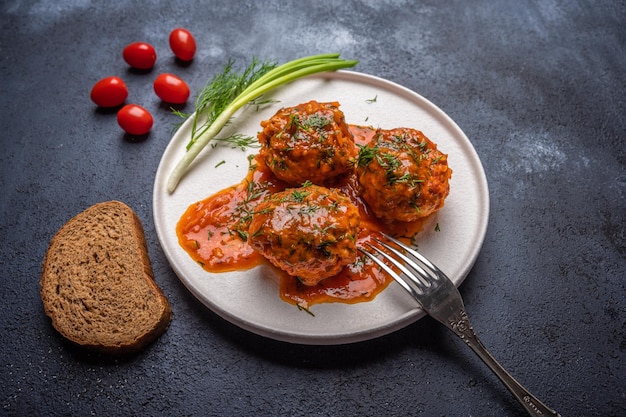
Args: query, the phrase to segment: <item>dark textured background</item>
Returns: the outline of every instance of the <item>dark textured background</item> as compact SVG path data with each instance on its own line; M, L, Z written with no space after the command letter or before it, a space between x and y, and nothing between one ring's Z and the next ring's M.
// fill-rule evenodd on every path
M234 0L178 2L3 0L0 6L0 120L2 144L0 155L0 301L0 411L7 415L104 415L523 416L519 406L483 364L450 333L427 318L386 337L353 345L316 347L285 344L255 336L221 320L192 297L172 272L159 246L153 224L151 203L154 174L176 119L151 91L151 79L166 70L181 74L195 91L231 57L243 64L253 55L282 62L305 55L334 51L361 61L356 70L397 82L427 97L451 116L473 142L483 162L490 187L491 215L483 250L461 290L475 327L495 356L524 384L565 416L625 416L626 143L626 6L624 1L431 1L239 2ZM82 352L63 341L44 314L38 292L39 268L50 238L64 222L90 205L110 198L126 201L144 221L156 278L173 305L174 319L168 332L144 352L127 360L111 360ZM128 101L145 105L155 115L155 127L145 141L134 144L119 131L113 113L96 110L88 95L93 82L106 75L123 75L131 91ZM123 46L138 39L152 43L160 54L156 69L146 75L128 70L120 55ZM195 33L200 48L191 66L181 66L172 59L167 46L168 32L179 25Z

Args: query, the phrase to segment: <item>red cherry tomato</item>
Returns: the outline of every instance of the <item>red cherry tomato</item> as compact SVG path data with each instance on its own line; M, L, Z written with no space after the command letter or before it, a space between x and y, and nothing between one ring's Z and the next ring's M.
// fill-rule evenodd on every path
M169 103L180 104L186 102L190 94L190 90L187 84L180 78L175 75L167 73L163 73L157 77L153 84L156 95L162 100Z
M181 28L176 28L170 33L169 42L171 49L176 57L184 61L191 61L195 55L196 49L196 43L194 37L188 30Z
M132 135L142 135L149 132L153 124L153 118L147 109L135 104L127 104L118 111L117 118L118 123L123 130Z
M116 76L111 76L99 80L92 88L90 95L92 101L97 105L101 107L115 107L120 105L125 101L128 96L128 88L122 79Z
M131 67L139 69L149 69L153 67L157 59L155 48L149 44L142 42L135 42L126 46L123 51L123 58Z

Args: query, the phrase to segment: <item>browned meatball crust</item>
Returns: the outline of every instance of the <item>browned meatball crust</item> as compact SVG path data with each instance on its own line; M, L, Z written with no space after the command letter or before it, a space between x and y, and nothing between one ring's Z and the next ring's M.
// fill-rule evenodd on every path
M359 223L359 210L347 197L337 190L314 185L307 185L302 187L289 189L273 194L257 205L248 232L248 241L251 246L262 254L274 265L284 270L290 275L298 277L305 285L314 285L323 279L336 275L347 265L356 261L356 239Z
M260 122L263 129L257 136L262 146L260 155L277 178L297 186L309 181L319 185L327 185L339 176L347 172L352 166L352 161L357 152L352 135L337 102L322 103L311 101L296 106L280 109L271 119Z
M388 221L414 221L431 214L443 206L444 200L449 192L449 181L452 172L447 165L447 155L438 151L436 145L432 142L420 131L408 128L397 128L389 130L379 129L370 141L364 146L360 148L357 163L357 175L361 190L361 195L376 217Z

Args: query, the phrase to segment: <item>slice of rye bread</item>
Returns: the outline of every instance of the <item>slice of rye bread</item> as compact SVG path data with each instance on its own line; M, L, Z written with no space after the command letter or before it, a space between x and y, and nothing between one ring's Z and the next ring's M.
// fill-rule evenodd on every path
M52 239L44 259L40 284L40 292L46 314L51 318L54 328L65 337L76 344L109 354L125 354L137 352L163 334L171 322L171 306L154 279L143 228L140 220L134 211L124 203L116 201L108 201L90 207L67 222Z

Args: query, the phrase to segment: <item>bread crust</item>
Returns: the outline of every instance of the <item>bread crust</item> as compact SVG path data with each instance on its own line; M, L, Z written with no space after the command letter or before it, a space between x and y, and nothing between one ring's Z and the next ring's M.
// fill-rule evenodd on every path
M109 354L129 354L141 350L165 332L171 321L171 306L154 278L143 227L139 218L130 207L120 201L106 201L90 207L69 220L52 238L43 261L40 283L40 293L46 315L50 317L53 327L63 336L77 345Z

